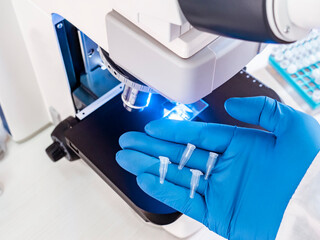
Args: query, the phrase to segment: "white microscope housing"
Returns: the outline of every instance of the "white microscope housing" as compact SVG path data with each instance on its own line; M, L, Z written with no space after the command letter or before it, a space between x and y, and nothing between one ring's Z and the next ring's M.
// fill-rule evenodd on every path
M0 5L3 12L7 11L1 17L1 21L4 28L8 28L8 21L12 23L10 28L14 28L2 40L0 56L6 63L3 69L0 94L0 102L9 125L13 138L18 141L25 139L50 122L58 123L62 119L75 114L79 111L75 106L70 89L70 82L62 56L62 49L57 40L57 25L53 20L53 16L58 16L65 19L94 42L107 54L114 64L138 80L139 84L129 81L134 91L130 89L127 105L134 108L136 98L140 90L152 93L158 93L169 99L182 103L193 103L209 94L243 68L260 50L260 44L256 43L230 39L198 31L189 24L181 11L177 0L94 0L90 1L84 0L75 1L69 0L4 0ZM20 55L19 61L6 50L11 49L19 49ZM18 117L28 106L33 106L21 124L22 119ZM82 55L91 54L98 49L91 49L86 53L82 46ZM23 77L14 73L17 69L25 72ZM20 82L23 87L19 88L12 81ZM14 99L18 94L20 99L19 105ZM11 109L19 109L17 113ZM7 96L10 91L15 93ZM37 120L30 116L37 116Z
M143 110L148 104L151 94L159 94L172 101L185 104L193 103L205 97L240 71L261 49L261 44L257 43L227 38L199 31L192 27L183 15L177 0L77 0L1 0L0 26L6 33L0 39L0 104L3 111L7 129L15 141L24 141L50 123L57 124L69 116L77 116L77 120L82 120L118 94L122 94L122 99L127 110ZM178 221L164 228L179 237L186 237L198 230L201 226L185 216ZM90 93L98 90L99 94L86 102L79 100L84 92L75 89L86 82L85 89ZM111 82L106 90L98 84L109 79ZM75 48L81 49L81 54L72 54ZM80 74L81 71L87 72L85 76ZM82 64L84 68L78 66Z

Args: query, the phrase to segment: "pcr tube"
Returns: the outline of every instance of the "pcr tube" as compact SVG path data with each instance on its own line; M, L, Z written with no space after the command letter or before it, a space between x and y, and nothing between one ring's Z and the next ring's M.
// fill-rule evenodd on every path
M180 160L180 162L178 168L179 170L183 169L183 168L189 160L192 154L196 147L192 144L188 143L187 146L184 151Z
M320 90L315 90L312 95L312 99L316 102L319 102L320 100Z
M161 156L159 157L160 161L159 173L160 175L160 184L163 184L167 173L168 168L168 164L170 164L169 158Z
M209 156L207 163L206 168L205 180L207 180L210 174L216 163L218 156L218 154L213 152L211 152L210 151Z
M190 184L190 198L193 199L196 191L199 185L200 177L200 176L204 174L200 171L195 169L190 169L191 173L192 171L192 176Z

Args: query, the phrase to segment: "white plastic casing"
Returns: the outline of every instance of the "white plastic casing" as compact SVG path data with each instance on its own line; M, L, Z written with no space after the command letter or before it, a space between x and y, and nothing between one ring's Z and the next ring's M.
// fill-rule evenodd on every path
M293 23L301 28L306 29L319 28L320 26L320 1L318 0L303 0L305 1L297 0L287 0L288 2L288 10L289 16L291 20Z
M191 236L198 232L200 229L204 228L204 225L201 223L185 215L183 215L176 221L174 223L163 226L163 227L166 231L170 233L176 237L180 239L193 239Z
M50 122L55 122L50 113L50 109L56 111L60 120L75 114L73 103L65 70L52 21L51 14L56 13L64 17L87 35L100 46L107 51L109 50L105 17L111 10L119 8L127 17L135 15L135 22L151 34L158 37L164 45L181 57L189 57L211 42L216 37L190 29L175 0L168 9L168 1L158 1L150 5L147 1L103 0L79 0L76 4L71 0L5 0L0 2L1 10L1 28L6 30L0 41L1 80L0 85L0 101L10 127L13 138L17 141L22 141ZM131 8L132 4L137 7Z
M9 0L0 0L0 28L2 32L0 39L0 104L2 108L9 126L13 140L17 141L21 141L36 132L50 122L49 114L46 110L44 100L41 94L39 86L36 80L36 76L34 71L21 34L11 1Z
M219 37L190 58L184 59L178 56L116 12L112 12L107 15L107 25L109 49L109 53L111 58L116 64L125 69L137 78L167 98L185 104L193 103L206 96L229 79L244 67L259 51L260 44L256 43L237 40Z
M306 1L296 0L266 0L266 7L268 22L272 31L276 37L282 40L287 42L291 42L299 40L307 36L311 29L316 26L320 27L319 8L319 0L310 0Z
M152 1L146 0L112 0L113 9L129 20L143 30L162 44L182 58L189 58L208 44L218 37L217 36L210 34L198 31L189 24L182 13L177 0L156 0Z

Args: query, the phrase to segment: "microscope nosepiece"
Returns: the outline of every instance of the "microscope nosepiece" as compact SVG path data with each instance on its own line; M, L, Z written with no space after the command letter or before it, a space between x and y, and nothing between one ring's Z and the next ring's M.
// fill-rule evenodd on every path
M148 107L152 94L153 93L140 91L139 90L131 87L127 85L126 84L124 90L122 94L122 99L124 107L130 112L138 111L142 111L145 109L144 108Z
M124 91L123 91L122 95L123 107L130 112L139 111L143 111L149 104L152 94L157 94L154 90L140 81L132 75L120 67L114 62L113 62L108 53L101 48L98 49L101 59L103 63L111 74L117 79L125 85Z

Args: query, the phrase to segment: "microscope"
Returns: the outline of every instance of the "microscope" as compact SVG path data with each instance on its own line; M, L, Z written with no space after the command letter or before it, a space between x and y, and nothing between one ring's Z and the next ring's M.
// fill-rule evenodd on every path
M142 131L146 123L159 118L214 122L247 126L229 117L223 107L224 101L230 97L266 95L278 99L277 94L245 72L244 68L264 47L264 43L290 43L306 36L312 28L320 25L316 10L320 9L319 1L310 0L311 8L296 0L151 0L76 0L5 0L0 4L3 12L1 24L8 29L4 22L9 22L11 27L0 41L0 62L5 62L1 67L0 102L3 122L14 140L23 141L51 123L57 125L52 134L53 143L46 150L52 160L57 161L65 157L71 161L81 158L134 209L143 220L158 225L168 226L167 230L180 237L187 237L195 231L197 227L184 228L185 232L176 233L173 226L183 219L180 213L150 197L137 186L135 177L116 164L115 155L119 149L118 138L126 131ZM10 49L16 49L16 56Z

